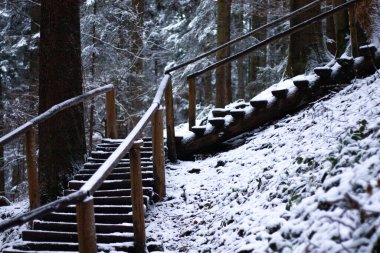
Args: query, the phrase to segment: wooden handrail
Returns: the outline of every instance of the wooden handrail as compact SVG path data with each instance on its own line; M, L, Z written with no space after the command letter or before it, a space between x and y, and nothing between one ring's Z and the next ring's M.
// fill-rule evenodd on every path
M247 38L263 30L276 25L287 19L292 18L308 10L309 10L325 0L316 0L294 11L289 13L286 15L266 24L251 31L222 45L219 46L194 58L183 63L173 67L165 71L165 75L179 69L187 66L188 65L204 58L235 43Z
M67 100L56 105L55 105L48 110L34 118L25 123L9 133L0 138L0 144L1 146L6 144L20 136L24 134L35 126L44 121L50 118L60 112L70 107L77 105L97 96L113 90L115 85L110 84L105 86L95 89L86 93L73 98Z
M0 232L15 226L24 224L54 211L56 211L69 205L81 203L98 189L117 164L133 146L134 142L142 132L144 128L152 118L159 107L161 101L167 87L172 82L170 81L171 75L166 74L161 82L151 105L132 131L112 154L101 166L95 173L80 189L75 192L43 206L37 208L31 211L0 223ZM27 129L42 121L30 121L26 124L24 124L22 130L14 131L15 133L6 138L2 138L4 143L20 135L26 131L25 128ZM95 96L94 93L99 94L106 91L112 90L114 86L106 86L90 92ZM79 99L70 99L58 105L63 105L67 108L66 104L80 103L82 100L78 102ZM47 113L50 117L56 113L57 107L52 113L49 111L45 112L43 118L44 120ZM81 98L85 95L86 99L90 99L94 96L89 96L87 93L81 96ZM101 89L102 92L98 91Z
M286 30L256 44L252 46L245 50L243 50L236 54L232 56L226 58L211 65L188 76L187 78L190 79L194 78L204 73L215 69L225 64L229 63L242 57L258 49L271 43L272 42L289 35L293 34L302 30L307 26L313 23L321 20L325 18L334 14L335 13L347 8L361 0L351 0L332 9L323 13L319 14L316 16L303 22L296 25Z

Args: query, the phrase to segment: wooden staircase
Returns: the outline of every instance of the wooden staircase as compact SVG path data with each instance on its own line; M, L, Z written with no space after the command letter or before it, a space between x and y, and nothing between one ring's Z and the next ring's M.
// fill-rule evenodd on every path
M211 111L211 116L206 120L202 120L203 124L198 126L190 126L189 132L183 136L177 136L176 141L177 151L182 159L191 159L193 154L200 153L211 153L223 148L223 142L247 131L252 130L295 111L329 93L333 90L340 89L350 84L352 79L356 77L364 77L374 73L380 66L380 51L373 45L366 45L359 48L360 56L355 58L339 58L322 67L318 67L314 69L314 74L303 77L296 77L272 86L247 102L241 102L229 108L217 108Z
M94 204L98 252L134 252L134 230L132 220L131 188L129 155L127 154L108 177L101 187L93 194ZM53 212L33 222L32 229L23 231L22 236L23 242L13 246L11 249L6 249L4 253L19 252L78 252L78 241L76 217L76 205L70 205L55 212ZM104 139L91 154L91 156L81 169L68 184L68 189L64 190L64 195L71 194L80 188L96 171L100 166L112 153L120 144L121 140ZM154 198L153 186L153 182L152 143L151 138L144 138L144 147L141 148L141 163L145 209L149 207L148 203ZM157 252L158 245L154 243L148 244L147 248Z

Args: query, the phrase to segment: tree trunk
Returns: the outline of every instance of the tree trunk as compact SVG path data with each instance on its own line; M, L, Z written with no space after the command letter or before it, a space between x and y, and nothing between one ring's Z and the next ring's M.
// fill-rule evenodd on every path
M316 22L306 27L305 29L290 36L290 39L287 66L285 72L285 76L290 77L305 73L313 68L315 64L320 64L329 60L325 44L323 38L322 26L321 22ZM290 20L291 27L320 13L320 4L314 8ZM311 0L290 0L290 9L293 11L311 2Z
M0 196L5 196L5 182L4 163L4 149L2 145L0 145ZM2 82L1 71L0 74L0 136L3 136L4 132L4 110L3 103L2 86Z
M348 14L347 10L343 10L333 15L335 32L336 49L335 56L337 58L339 57L345 52L347 45L346 37L349 33L349 29ZM334 7L338 6L346 2L344 1L346 0L332 0L333 4Z
M39 114L58 103L82 94L81 48L80 35L80 22L79 13L80 1L76 0L41 0L41 27L40 50L40 61ZM39 131L39 177L41 189L41 199L43 203L53 200L61 193L62 187L66 185L73 168L82 164L84 160L85 151L84 124L83 106L81 105L64 111L44 123L40 124Z
M231 86L231 64L227 64L223 66L216 69L216 107L224 107L227 103L231 101L231 93L232 95ZM231 0L218 0L217 3L217 47L229 41L230 39L230 20L231 4ZM228 47L221 50L216 53L216 60L219 61L229 56L230 54L230 48Z
M29 88L30 104L30 108L31 115L36 115L38 108L38 104L36 103L38 96L38 88L39 80L38 82L39 70L39 62L38 47L30 49L30 60L29 58L30 64L29 73L30 79L29 77L30 83ZM31 14L31 35L34 36L40 32L40 22L41 14L40 1L36 0L31 3L30 16Z
M244 80L245 72L244 63L244 59L240 57L237 61L237 68L238 86L237 99L245 99L245 87ZM239 35L242 35L244 30L244 22L243 24L244 18L244 1L242 0L239 3L239 11L236 18L236 28Z

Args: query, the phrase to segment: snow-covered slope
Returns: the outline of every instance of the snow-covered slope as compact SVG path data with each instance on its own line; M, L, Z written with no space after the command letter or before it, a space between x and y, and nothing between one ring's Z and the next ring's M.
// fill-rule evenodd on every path
M235 149L203 160L170 164L167 171L167 198L165 202L158 203L148 216L147 234L159 241L163 241L168 252L351 252L380 252L380 72L363 80L357 80L343 90L310 106L306 109L266 127L239 137L234 140L244 144Z

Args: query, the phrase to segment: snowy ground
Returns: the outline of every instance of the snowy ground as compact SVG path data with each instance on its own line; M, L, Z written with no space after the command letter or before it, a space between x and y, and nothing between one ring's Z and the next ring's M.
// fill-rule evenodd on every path
M155 205L148 215L147 233L150 237L163 242L167 252L348 252L380 252L380 72L363 80L358 80L340 92L313 105L293 116L289 116L267 127L236 138L236 142L244 142L239 148L202 160L169 164L167 174L167 201Z
M234 140L241 146L233 150L202 160L169 164L167 172L167 200L157 204L148 212L147 233L148 237L163 242L167 252L331 252L380 252L380 77L379 73L362 80L358 80L331 98L322 100L293 116L289 116L264 128L243 135ZM9 207L0 208L0 221L18 213L26 211L28 203L22 202ZM21 238L17 227L0 235L0 250Z

